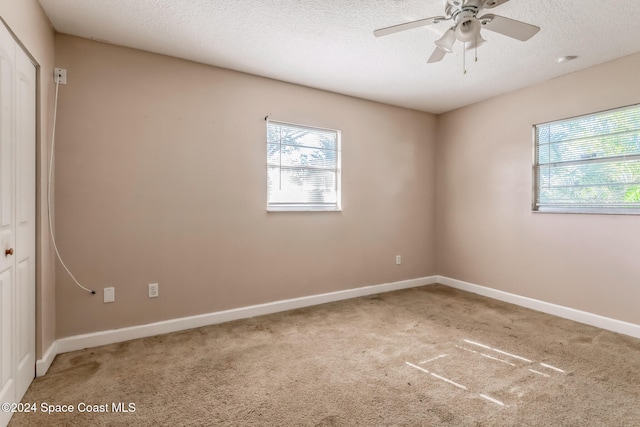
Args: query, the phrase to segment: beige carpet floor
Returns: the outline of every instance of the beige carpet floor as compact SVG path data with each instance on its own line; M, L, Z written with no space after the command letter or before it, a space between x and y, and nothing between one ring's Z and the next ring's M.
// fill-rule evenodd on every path
M224 426L640 426L640 340L610 332L442 286L434 285L355 299L58 355L46 376L34 380L23 401L38 404L38 412L15 414L9 426L105 426L109 425ZM73 405L74 413L42 413L42 405ZM91 409L109 409L107 413L79 412L85 405L97 405ZM136 411L114 412L120 402L122 407Z

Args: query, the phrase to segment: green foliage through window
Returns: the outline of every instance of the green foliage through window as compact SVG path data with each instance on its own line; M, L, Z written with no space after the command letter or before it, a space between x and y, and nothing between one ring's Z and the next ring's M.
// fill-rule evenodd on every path
M534 167L535 183L535 210L565 212L640 213L640 105L636 105L575 118L542 124L535 126L535 162Z
M340 210L340 131L307 127L272 121L267 121L267 210Z

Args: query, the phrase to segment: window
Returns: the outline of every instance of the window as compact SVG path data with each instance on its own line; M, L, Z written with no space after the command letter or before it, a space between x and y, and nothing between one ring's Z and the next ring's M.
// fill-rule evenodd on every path
M337 211L341 209L340 200L340 131L315 128L272 121L267 121L267 211Z
M627 213L640 214L640 104L635 106L622 108L565 120L535 125L535 153L534 176L535 186L534 211L593 213Z

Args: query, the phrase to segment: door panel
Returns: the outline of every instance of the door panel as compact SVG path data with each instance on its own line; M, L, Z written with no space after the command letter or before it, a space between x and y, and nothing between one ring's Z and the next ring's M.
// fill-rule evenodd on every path
M14 99L13 90L14 84L13 59L15 55L15 48L13 41L3 28L0 28L0 147L0 230L10 229L13 221L14 175L13 135L13 121Z
M8 269L0 273L0 376L0 402L15 402L16 388L14 360L13 330L14 328L14 312L13 308L14 304L12 270ZM5 425L12 414L0 411L0 426Z
M16 298L15 330L17 331L15 346L17 359L16 382L16 392L17 400L20 400L33 380L35 374L34 370L35 366L35 312L33 309L35 299L35 295L33 283L35 282L35 273L32 258L26 258L17 265L16 284L15 288Z
M35 376L35 199L35 183L36 109L36 76L35 67L22 49L16 49L16 98L15 119L16 163L18 167L16 171L15 214L15 262L17 267L16 282L16 330L17 370L16 374L17 384L17 398L21 399Z
M15 360L15 328L14 261L13 256L5 256L5 249L14 248L15 236L14 218L15 194L15 177L14 130L15 85L14 66L16 44L5 28L0 28L0 358L0 403L16 401ZM5 425L11 414L0 411L0 426Z
M4 25L0 24L0 266L0 402L20 402L35 375L35 181L36 119L36 71L28 56L18 45ZM0 427L8 423L11 413L0 411Z

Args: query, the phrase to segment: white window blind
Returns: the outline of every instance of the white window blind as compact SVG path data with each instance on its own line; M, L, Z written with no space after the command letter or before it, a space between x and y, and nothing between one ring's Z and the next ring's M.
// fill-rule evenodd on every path
M272 121L267 121L267 210L274 211L316 210L329 211L340 210L340 132L336 130L323 129Z
M535 162L534 166L535 184L534 210L554 212L615 213L629 213L640 214L640 105L636 105L570 119L535 125Z

